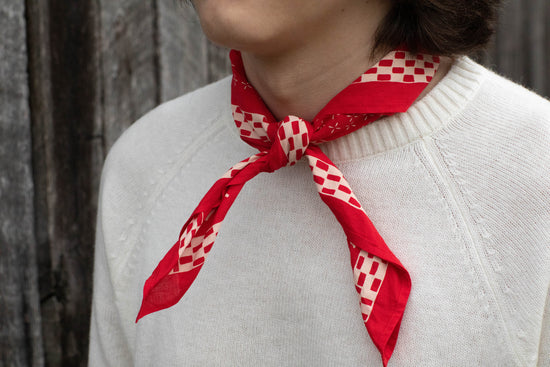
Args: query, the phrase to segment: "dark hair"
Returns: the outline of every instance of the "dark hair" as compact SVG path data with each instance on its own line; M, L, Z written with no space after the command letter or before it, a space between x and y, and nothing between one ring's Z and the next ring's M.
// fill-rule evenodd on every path
M391 0L394 4L377 30L375 37L375 46L374 50L378 51L394 49L403 45L413 52L423 52L449 56L461 54L468 54L483 48L488 42L494 32L498 7L502 0Z

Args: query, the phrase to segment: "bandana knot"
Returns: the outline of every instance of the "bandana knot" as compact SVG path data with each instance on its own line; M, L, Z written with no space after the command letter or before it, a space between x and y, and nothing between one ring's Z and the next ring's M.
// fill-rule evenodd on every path
M312 131L312 127L310 123L298 117L290 115L286 117L278 124L278 128L275 134L275 139L268 153L270 165L270 169L274 171L285 166L292 166L304 156L309 144Z

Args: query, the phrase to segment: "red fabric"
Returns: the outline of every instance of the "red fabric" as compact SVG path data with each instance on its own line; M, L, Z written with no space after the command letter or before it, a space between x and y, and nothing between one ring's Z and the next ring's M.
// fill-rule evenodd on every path
M346 234L363 321L386 366L394 350L401 322L411 287L409 274L385 243L366 214L343 175L316 144L346 135L383 116L406 111L424 89L435 74L439 61L437 56L411 54L401 50L390 53L330 101L311 122L289 115L283 121L277 122L253 87L248 83L240 55L236 50L231 52L233 72L232 93L233 117L243 140L261 151L232 167L223 177L216 181L184 225L176 242L145 283L143 301L136 321L147 314L172 306L181 299L198 274L213 244L223 219L245 183L261 172L272 172L286 165L292 165L305 156L308 160L317 190L321 198L331 210Z

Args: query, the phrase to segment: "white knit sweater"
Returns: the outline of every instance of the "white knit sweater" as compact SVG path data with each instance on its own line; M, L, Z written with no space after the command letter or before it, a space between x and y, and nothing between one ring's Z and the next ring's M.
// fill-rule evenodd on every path
M344 234L336 220L319 198L306 162L259 176L247 183L224 221L215 245L194 284L178 304L134 322L141 302L143 284L164 254L176 241L180 228L208 189L230 166L256 152L240 139L232 121L230 105L230 79L226 79L158 107L134 124L113 147L105 164L100 197L94 279L94 295L89 358L91 366L382 366L380 356L368 335L362 321ZM412 276L412 290L390 366L550 366L550 103L465 58L458 59L446 77L426 96L404 113L377 121L352 134L323 146L326 153L341 169L378 231Z

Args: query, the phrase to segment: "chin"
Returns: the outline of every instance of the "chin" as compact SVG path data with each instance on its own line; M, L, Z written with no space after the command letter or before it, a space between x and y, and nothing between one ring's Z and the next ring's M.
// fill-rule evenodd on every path
M275 22L268 17L254 16L255 12L240 1L214 0L196 0L194 2L200 21L202 29L209 40L218 45L225 47L253 53L261 53L274 52L278 49L277 45L284 44L285 33L284 24L281 22Z

